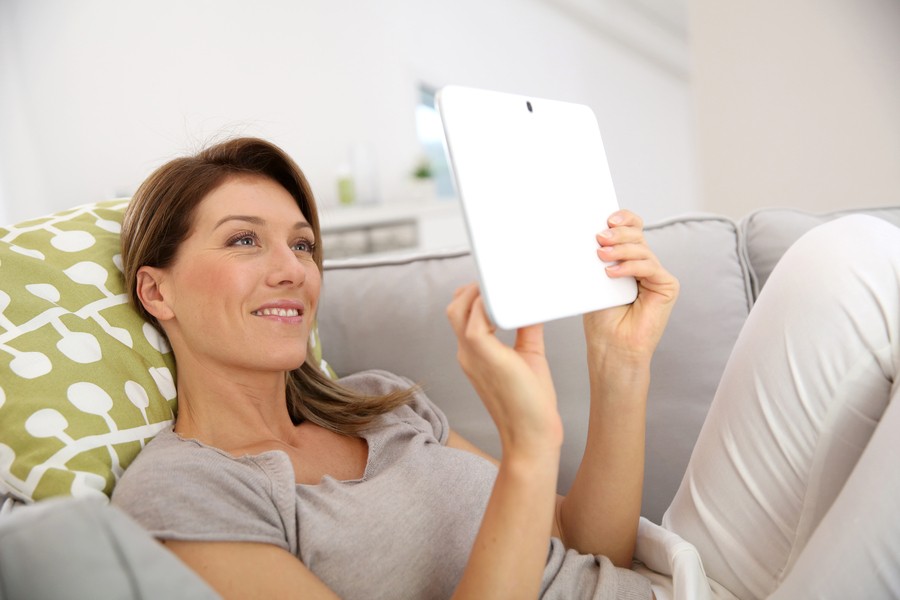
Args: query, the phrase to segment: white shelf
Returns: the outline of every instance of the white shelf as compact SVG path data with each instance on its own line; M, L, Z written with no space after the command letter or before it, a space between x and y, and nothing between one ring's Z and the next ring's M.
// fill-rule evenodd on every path
M457 200L435 201L423 202L403 202L345 206L336 205L320 207L320 222L323 232L363 228L408 221L414 221L423 216L430 215L458 215L460 210Z
M332 258L396 251L423 250L467 245L467 237L459 204L455 199L414 202L403 202L348 206L326 206L320 208L320 222L326 258Z

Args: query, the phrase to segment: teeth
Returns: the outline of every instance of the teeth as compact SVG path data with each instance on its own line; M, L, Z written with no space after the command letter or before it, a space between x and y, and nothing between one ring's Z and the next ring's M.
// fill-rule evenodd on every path
M255 311L255 314L262 316L296 317L300 314L299 310L295 309L273 308L267 308L261 310Z

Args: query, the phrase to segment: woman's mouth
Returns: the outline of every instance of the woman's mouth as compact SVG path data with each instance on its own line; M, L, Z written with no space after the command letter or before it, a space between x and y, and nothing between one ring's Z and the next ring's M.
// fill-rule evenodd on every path
M297 309L289 308L266 308L257 310L252 313L257 316L266 316L289 317L297 317L302 315L302 311Z
M251 312L253 316L260 317L268 321L272 321L287 324L299 324L303 322L306 308L301 302L290 300L275 301L266 303Z

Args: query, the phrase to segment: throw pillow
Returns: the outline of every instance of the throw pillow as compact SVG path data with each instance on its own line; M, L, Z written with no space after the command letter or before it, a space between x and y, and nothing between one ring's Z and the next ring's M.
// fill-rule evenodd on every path
M165 339L128 304L121 267L119 236L126 200L113 200L87 205L0 229L0 491L26 503L57 495L108 497L120 475L150 438L173 422L176 400L174 359ZM330 370L321 357L321 347L315 327L310 342L315 360L330 374Z

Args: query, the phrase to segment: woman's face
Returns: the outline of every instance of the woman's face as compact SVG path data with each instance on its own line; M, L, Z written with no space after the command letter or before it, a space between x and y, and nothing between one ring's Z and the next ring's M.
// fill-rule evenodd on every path
M181 363L187 352L202 365L259 371L285 371L299 367L306 358L307 343L321 288L321 275L313 259L314 233L294 199L284 188L270 179L257 176L234 176L211 192L197 207L191 232L179 248L174 263L162 271L159 289L172 315L161 321Z

